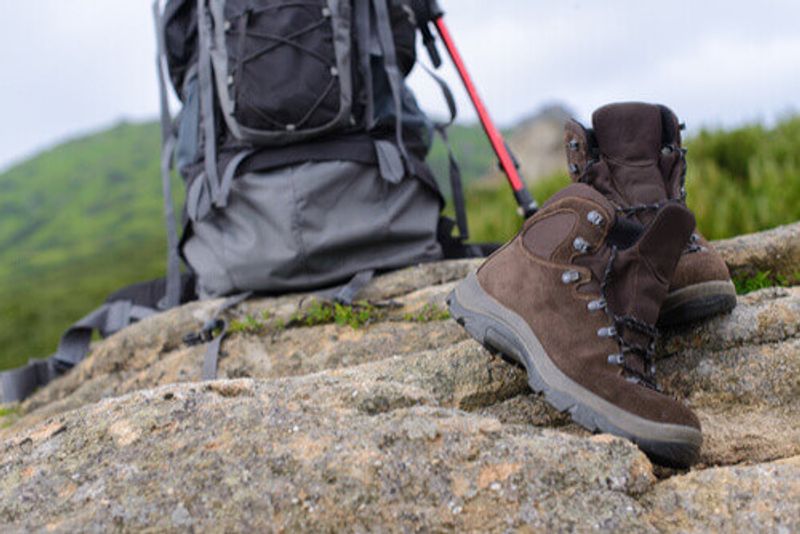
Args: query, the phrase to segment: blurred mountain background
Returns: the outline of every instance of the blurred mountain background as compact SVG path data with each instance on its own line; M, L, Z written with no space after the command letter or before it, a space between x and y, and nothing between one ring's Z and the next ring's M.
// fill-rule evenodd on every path
M61 331L101 303L110 292L128 284L164 275L165 249L159 169L160 133L156 123L121 123L110 129L61 144L0 173L0 368L21 364L30 357L45 356L54 351ZM704 130L689 134L689 205L697 213L700 229L713 240L800 220L800 116L784 118L771 128L756 124L730 130ZM472 238L476 241L504 241L518 230L521 220L479 125L455 125L450 136L466 181ZM569 181L563 167L562 124L571 112L560 105L544 107L505 132L540 203ZM429 160L447 191L447 156L443 145L436 144ZM183 191L177 177L175 191Z

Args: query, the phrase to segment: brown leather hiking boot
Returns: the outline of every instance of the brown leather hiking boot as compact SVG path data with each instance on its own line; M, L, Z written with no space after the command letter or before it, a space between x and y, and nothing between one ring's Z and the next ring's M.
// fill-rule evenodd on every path
M568 121L564 131L570 175L574 181L587 183L603 194L617 207L619 212L644 224L651 222L657 210L668 202L685 203L686 150L681 145L681 125L673 112L664 106L636 103L605 105L593 114L593 130L588 130L576 121ZM726 265L719 255L701 235L694 233L684 251L672 278L669 293L661 309L659 325L669 325L695 321L732 310L736 304L736 293Z
M654 381L653 357L656 320L679 256L694 227L694 218L685 207L673 203L658 210L648 228L616 215L614 205L589 186L576 183L558 193L527 221L520 233L457 286L447 299L453 316L479 342L527 368L530 388L544 394L546 401L561 411L569 411L574 421L589 429L611 433L631 439L656 461L670 465L687 466L694 462L702 442L700 424L692 412L681 403L660 392Z

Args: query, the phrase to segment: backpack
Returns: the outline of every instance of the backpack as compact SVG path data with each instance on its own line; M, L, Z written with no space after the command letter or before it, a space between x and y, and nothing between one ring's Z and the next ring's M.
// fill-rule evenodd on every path
M187 336L186 343L209 343L202 376L215 377L217 356L227 325L218 316L253 293L277 293L342 285L323 295L348 304L376 272L445 258L483 256L493 247L464 244L468 234L460 176L450 150L450 178L457 222L439 216L445 201L425 160L436 131L446 140L445 128L455 119L455 102L446 84L433 73L445 96L451 114L449 123L435 124L420 109L404 80L415 64L416 31L426 27L414 17L427 7L427 0L167 0L163 10L155 0L163 146L161 169L168 242L167 277L122 289L64 333L55 356L31 361L24 367L0 373L0 402L16 402L78 364L86 356L94 330L106 337L139 320L191 300L231 295L200 333ZM183 232L180 237L173 208L171 170L176 166L187 190L182 212ZM181 112L173 119L169 111L167 83L171 83L181 102ZM181 261L189 270L181 274Z
M167 308L177 305L178 254L196 276L199 297L212 298L248 291L271 293L315 289L342 283L361 272L386 270L444 258L443 244L454 225L439 220L444 200L435 179L425 161L436 125L422 112L404 79L414 66L417 24L410 0L168 0L159 23L160 53L170 81L184 106L175 122L163 111L165 191L173 152L186 188L183 238L171 227ZM166 103L165 75L162 71L162 103ZM466 219L462 217L460 238L466 237ZM453 239L445 246L452 257Z

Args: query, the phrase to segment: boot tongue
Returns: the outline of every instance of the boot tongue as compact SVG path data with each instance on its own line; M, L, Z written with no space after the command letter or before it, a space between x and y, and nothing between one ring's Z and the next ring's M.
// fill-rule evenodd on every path
M684 248L695 228L695 218L689 210L679 204L668 204L659 211L634 245L624 250L620 250L614 263L608 297L610 310L620 316L631 316L642 322L654 325L657 321L662 303L666 297L673 273Z
M668 204L659 211L652 222L633 245L623 250L619 250L613 264L606 295L609 310L619 319L616 324L618 334L629 347L638 347L645 352L654 340L655 327L663 301L666 297L673 273L686 243L695 227L695 220L690 211L678 204ZM648 360L640 352L632 351L626 355L627 365L646 376L650 375Z
M605 106L595 111L592 118L595 135L601 153L607 157L619 162L630 163L657 160L662 147L662 112L658 106L640 103L619 103Z

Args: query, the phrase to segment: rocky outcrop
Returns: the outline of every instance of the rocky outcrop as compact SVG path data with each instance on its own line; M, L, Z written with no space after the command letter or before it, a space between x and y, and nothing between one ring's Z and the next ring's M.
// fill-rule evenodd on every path
M196 303L144 321L98 344L84 364L19 406L17 420L0 432L0 531L55 530L301 530L515 530L630 530L635 531L798 530L800 521L800 287L768 289L743 297L732 314L664 334L660 347L659 379L666 389L690 404L701 418L706 436L700 464L692 472L678 473L656 468L631 443L607 436L592 436L529 392L524 372L485 351L443 313L446 294L477 262L461 261L421 266L378 278L365 292L372 305L361 308L357 317L334 317L307 295L249 301L231 313L235 331L224 344L219 382L199 383L204 347L185 347L181 340L213 313L219 302ZM734 241L721 248L729 263L747 252ZM795 243L790 240L771 255L782 258Z
M773 275L781 276L795 281L800 284L800 224L796 224L779 227L773 230L716 242L715 246L724 256L733 276L742 277L753 276L760 272L769 272Z

